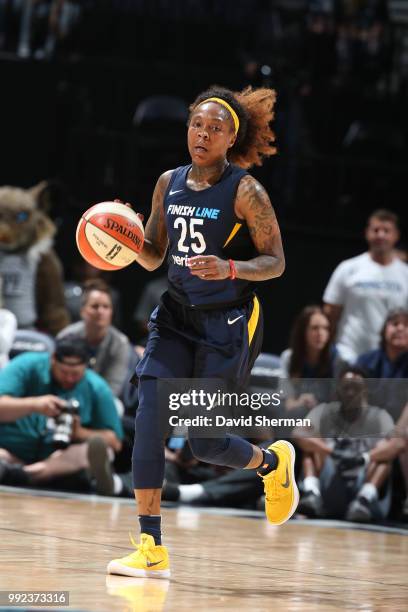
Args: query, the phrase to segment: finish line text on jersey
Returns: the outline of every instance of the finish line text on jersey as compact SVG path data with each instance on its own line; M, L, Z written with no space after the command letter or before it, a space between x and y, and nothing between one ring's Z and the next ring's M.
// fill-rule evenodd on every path
M174 205L172 204L168 206L167 213L171 215L185 216L192 217L202 218L217 219L220 212L220 209L182 205Z

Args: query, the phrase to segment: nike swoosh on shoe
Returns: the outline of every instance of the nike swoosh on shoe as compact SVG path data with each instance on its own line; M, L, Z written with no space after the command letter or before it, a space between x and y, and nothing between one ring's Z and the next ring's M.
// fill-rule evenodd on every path
M147 561L146 563L147 567L152 567L157 565L161 563L164 560L161 560L157 562L151 562Z
M287 488L290 486L290 481L288 469L286 466L286 479L285 483L282 483L282 487Z

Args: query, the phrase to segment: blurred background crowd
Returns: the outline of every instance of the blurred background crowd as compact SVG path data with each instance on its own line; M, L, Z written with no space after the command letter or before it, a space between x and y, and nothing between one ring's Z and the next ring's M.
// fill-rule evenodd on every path
M136 265L115 274L99 272L80 258L75 245L75 227L82 211L95 202L121 197L147 216L155 181L164 170L187 163L186 132L188 105L198 92L215 82L236 90L247 85L275 87L278 97L275 121L278 155L252 172L268 190L281 225L288 266L283 278L258 286L265 317L264 352L255 364L250 389L277 390L281 379L289 380L280 413L312 418L313 433L268 431L256 441L260 443L286 435L294 439L299 452L298 477L302 484L301 514L361 521L400 521L408 518L408 390L408 283L405 175L407 156L408 3L403 0L171 0L0 0L0 72L3 92L0 117L3 148L0 183L0 243L0 484L39 486L131 496L130 462L137 391L128 381L144 351L148 318L166 287L165 266L150 276ZM262 498L262 483L252 472L219 470L196 462L182 439L169 437L166 449L167 462L164 498L168 501L258 508Z

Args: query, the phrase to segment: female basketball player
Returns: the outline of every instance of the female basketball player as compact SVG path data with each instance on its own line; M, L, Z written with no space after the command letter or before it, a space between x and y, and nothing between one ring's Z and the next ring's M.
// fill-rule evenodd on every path
M168 250L168 289L150 320L150 335L144 356L137 369L139 396L133 454L133 478L141 531L141 543L131 555L109 562L107 572L131 576L168 577L170 573L167 549L161 545L161 525L160 506L164 467L164 441L160 432L157 384L158 378L222 378L229 381L241 381L247 378L260 349L262 340L262 316L260 304L253 292L254 283L281 276L285 265L279 227L266 190L244 170L255 164L260 165L264 156L272 155L275 151L271 143L274 137L269 125L272 118L275 93L271 89L245 90L239 93L215 87L199 95L191 107L188 128L188 146L192 161L190 165L166 172L159 178L153 195L152 210L146 226L145 244L137 262L150 271L160 267ZM298 501L298 492L294 478L294 450L290 442L277 441L265 451L236 436L229 434L222 439L189 438L192 453L200 460L234 468L254 469L263 478L266 496L265 507L268 520L277 525L285 523L295 511Z

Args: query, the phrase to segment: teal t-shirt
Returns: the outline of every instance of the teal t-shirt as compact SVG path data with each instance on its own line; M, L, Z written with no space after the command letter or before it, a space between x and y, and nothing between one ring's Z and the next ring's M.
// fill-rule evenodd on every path
M76 386L69 390L62 389L52 378L51 373L50 355L46 353L31 353L27 352L16 357L7 364L0 372L0 395L7 395L15 397L29 397L53 394L65 399L75 398L79 403L79 413L81 425L93 429L109 429L115 432L119 439L123 439L123 430L116 408L113 395L107 383L96 373L87 368L83 377ZM4 448L27 464L43 459L51 454L54 449L51 443L52 430L47 425L48 417L37 413L33 413L12 422L0 422L0 448Z

